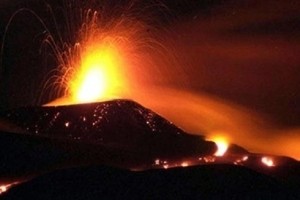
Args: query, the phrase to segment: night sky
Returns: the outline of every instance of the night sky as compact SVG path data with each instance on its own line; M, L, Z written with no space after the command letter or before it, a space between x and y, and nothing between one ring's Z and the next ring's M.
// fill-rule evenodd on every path
M265 115L280 128L298 128L300 124L300 86L299 82L300 78L300 2L296 0L268 0L264 1L254 0L239 1L235 0L176 0L163 0L167 8L164 12L155 11L154 27L170 40L165 41L166 45L172 44L172 48L176 55L180 68L180 74L168 73L168 69L161 72L161 77L168 77L167 86L171 86L176 89L177 85L194 94L206 94ZM49 90L43 91L43 83L49 78L47 74L55 67L56 63L52 55L46 55L39 52L45 30L32 14L24 12L17 15L8 30L4 43L0 81L0 108L7 108L28 105L40 105L54 99L53 94ZM0 36L3 37L5 27L11 15L17 10L24 7L30 8L36 12L50 29L55 33L55 28L44 1L0 1ZM74 39L64 31L63 20L58 20L58 28L67 42ZM61 19L58 1L49 1L57 18ZM122 4L126 1L115 1L111 4ZM141 1L140 6L148 4Z

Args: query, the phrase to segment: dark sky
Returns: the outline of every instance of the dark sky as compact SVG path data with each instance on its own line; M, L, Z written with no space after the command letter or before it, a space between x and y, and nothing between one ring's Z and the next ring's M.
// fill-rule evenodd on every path
M188 73L193 86L197 90L202 90L261 111L269 113L281 122L285 124L299 126L300 107L299 103L300 97L300 73L299 69L300 59L299 55L300 49L300 2L296 1L253 1L224 1L208 8L204 14L200 11L192 17L188 17L175 25L174 30L178 32L178 37L181 43L179 47L185 56L185 58L179 59L184 62L182 65L191 67L186 69Z
M300 96L299 91L300 69L300 3L296 0L279 0L275 1L269 0L264 1L254 0L239 1L235 0L193 0L189 1L183 0L174 1L164 0L169 12L156 13L156 26L162 29L167 29L172 38L178 59L187 79L188 89L197 92L204 92L247 107L269 115L282 126L296 127L300 126ZM19 106L40 104L49 100L49 90L42 96L43 84L48 77L46 76L55 64L51 56L47 58L39 52L41 42L45 30L34 16L26 11L17 15L8 30L4 44L0 83L0 104L2 108ZM11 15L20 8L27 7L35 11L47 25L49 29L55 31L55 27L47 11L44 1L0 1L0 37L4 35L4 29ZM55 1L49 1L52 8L59 13ZM58 19L58 27L64 32L63 26ZM120 0L113 3L121 5L125 2ZM57 19L63 17L58 14Z

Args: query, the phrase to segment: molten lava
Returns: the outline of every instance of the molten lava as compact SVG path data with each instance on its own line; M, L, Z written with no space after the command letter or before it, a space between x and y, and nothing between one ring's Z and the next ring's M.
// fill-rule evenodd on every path
M101 69L100 69L96 67L91 69L82 76L84 76L83 78L78 85L74 83L74 92L73 97L80 102L88 102L96 100L102 97L105 90L105 78Z
M82 59L80 64L71 78L69 82L70 94L72 101L76 103L82 103L93 102L108 98L115 93L124 83L123 79L122 79L118 70L122 65L121 62L121 57L116 47L111 44L102 44L98 45L89 45L85 52L83 54Z
M208 140L211 140L216 143L217 147L217 150L214 155L218 157L222 157L227 151L229 146L229 144L226 138L222 136L215 136Z
M274 167L275 165L273 159L269 157L262 157L261 162L268 167Z

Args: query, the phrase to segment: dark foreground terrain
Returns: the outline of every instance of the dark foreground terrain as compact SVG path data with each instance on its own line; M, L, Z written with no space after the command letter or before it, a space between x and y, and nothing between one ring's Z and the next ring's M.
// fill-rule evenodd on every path
M190 135L150 110L132 101L124 100L116 100L106 102L80 105L53 107L27 107L4 111L0 111L0 199L7 199L300 199L300 167L299 162L290 158L277 156L268 156L275 162L274 166L268 166L262 163L263 154L254 154L232 143L224 157L215 157L216 146L213 142L205 141L203 137ZM4 193L2 186L17 182Z
M228 165L211 165L204 166L181 168L177 168L166 170L152 170L140 172L132 172L125 170L102 166L70 169L57 171L39 177L12 189L1 197L4 199L299 199L297 193L278 181L265 175L255 172L244 167Z

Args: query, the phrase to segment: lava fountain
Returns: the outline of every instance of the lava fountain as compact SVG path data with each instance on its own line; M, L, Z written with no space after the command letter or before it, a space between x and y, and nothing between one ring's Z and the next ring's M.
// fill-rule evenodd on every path
M133 95L146 90L147 86L154 83L157 76L161 80L160 69L164 67L166 62L170 63L175 61L170 61L171 50L167 50L156 38L156 28L150 23L155 23L150 16L152 12L147 8L143 9L136 3L131 2L123 7L121 12L116 14L110 10L121 10L117 8L106 8L104 5L101 11L89 9L72 9L69 13L79 13L84 17L80 20L80 24L74 27L79 27L75 38L73 44L60 45L66 48L57 48L60 46L53 41L45 40L46 44L50 44L53 48L57 58L59 75L55 76L57 80L48 82L55 90L59 91L63 90L63 94L58 94L57 99L45 105L63 105L94 102L119 98L128 98L135 99ZM136 7L141 8L138 12Z
M84 34L83 38L73 46L72 52L75 52L62 61L61 65L62 66L62 76L60 76L58 81L64 89L64 97L51 103L50 105L60 105L84 103L95 102L111 98L115 95L120 95L120 91L125 92L128 87L124 77L124 58L122 54L125 50L126 42L123 36L115 35L114 31L109 31L109 35L98 30L97 20L98 16L97 12L90 11L92 15L90 20L88 16L89 21L82 27ZM118 31L122 32L121 28L117 26ZM128 47L126 51L130 51Z
M74 102L78 103L82 103L98 101L113 94L115 92L120 88L125 86L124 80L117 71L117 66L122 66L120 56L117 48L108 42L108 44L94 45L89 46L83 54L83 59L80 64L79 68L74 73L71 78L69 82L69 88L71 97Z

